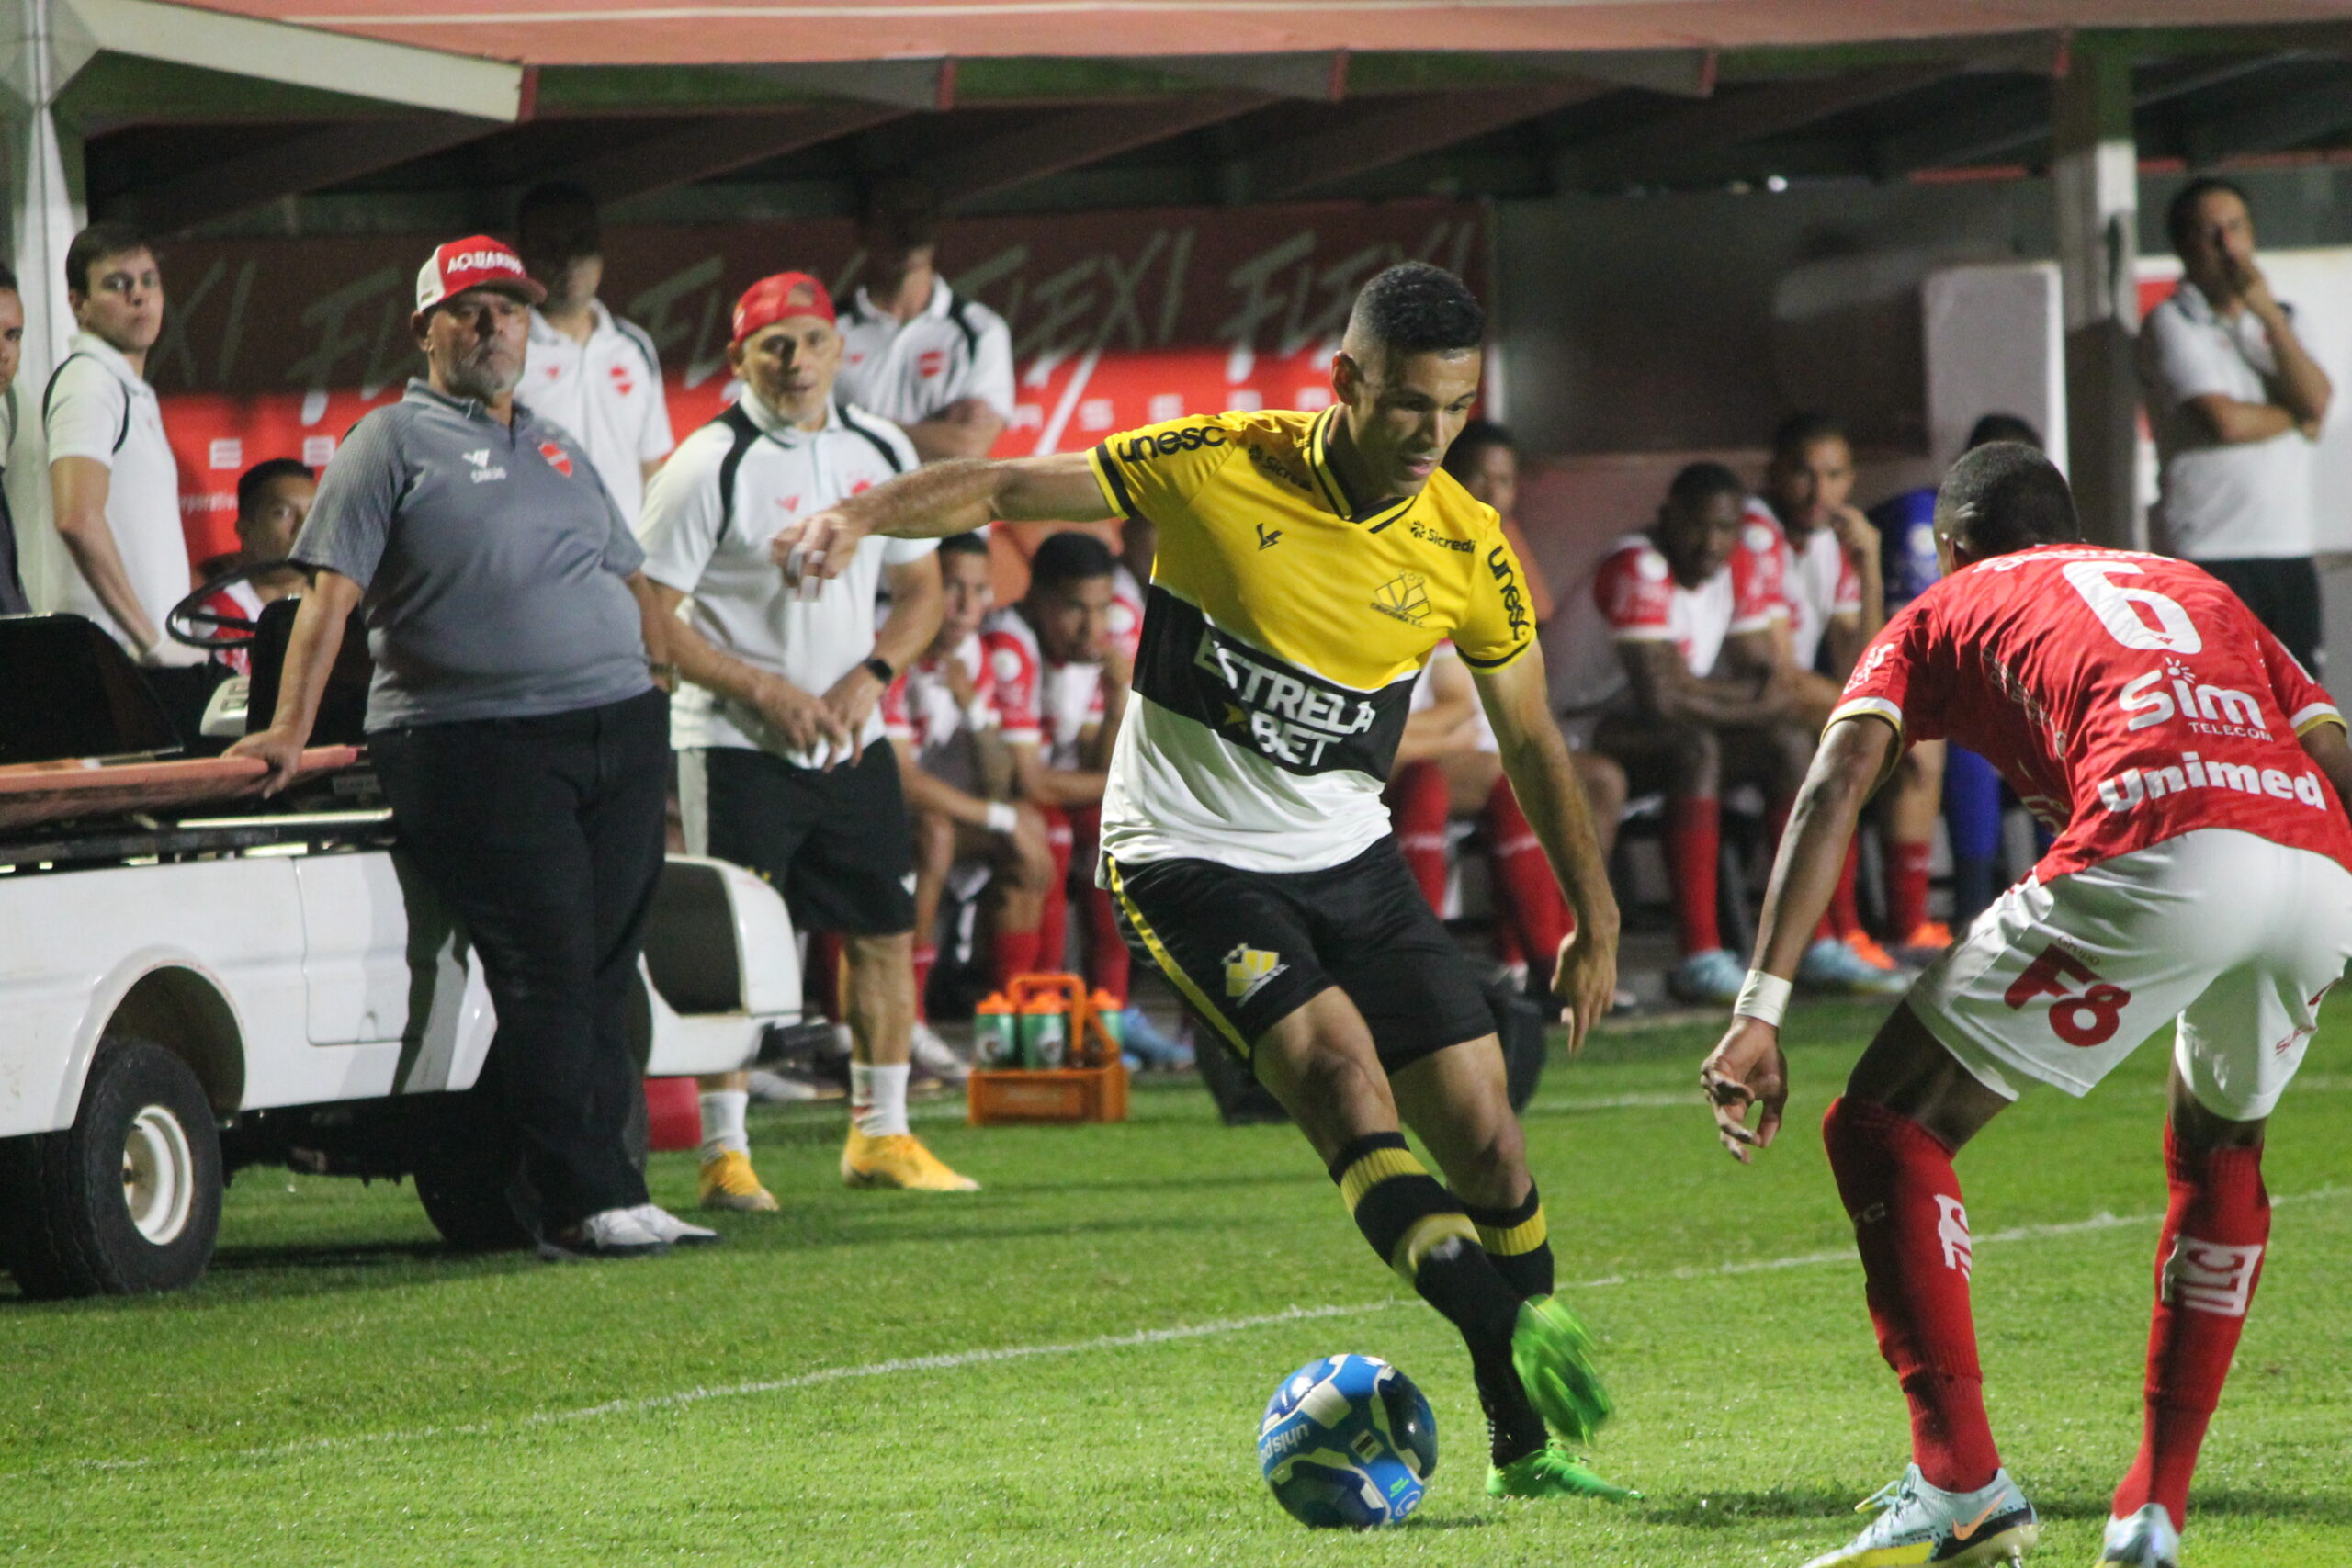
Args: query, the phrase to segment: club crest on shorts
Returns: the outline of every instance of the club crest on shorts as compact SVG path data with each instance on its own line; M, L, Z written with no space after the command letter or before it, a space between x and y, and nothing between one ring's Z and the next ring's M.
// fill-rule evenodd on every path
M1276 953L1250 947L1245 943L1237 943L1225 956L1226 992L1228 999L1245 1002L1272 978L1288 968Z

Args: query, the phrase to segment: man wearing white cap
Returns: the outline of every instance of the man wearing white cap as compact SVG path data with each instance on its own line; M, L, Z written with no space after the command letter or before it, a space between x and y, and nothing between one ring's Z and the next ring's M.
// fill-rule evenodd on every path
M839 1168L851 1187L963 1192L978 1185L943 1164L911 1131L905 1108L914 1028L912 836L899 770L878 706L886 689L930 646L944 600L933 541L875 541L838 577L809 594L788 588L767 551L780 528L916 467L916 452L899 428L833 396L842 342L826 287L807 273L785 272L758 281L737 301L728 359L745 387L742 400L684 441L648 489L643 534L652 595L672 615L692 596L685 620L664 629L681 680L675 726L682 816L689 847L752 868L778 886L800 931L839 934L847 961L853 1114ZM775 1206L752 1172L742 1128L742 1086L706 1081L702 1200L708 1208L763 1209ZM885 589L891 607L877 628L875 601Z
M232 750L268 760L280 784L293 772L352 611L362 613L376 668L367 716L368 741L404 849L437 895L461 918L484 968L498 1026L473 1099L485 1134L513 1139L509 1197L548 1256L635 1257L720 1238L652 1206L627 1148L626 1130L639 1088L627 1034L627 1004L662 860L668 702L650 672L641 552L579 442L515 401L529 308L544 296L508 246L478 235L442 245L420 271L414 329L430 370L396 403L366 415L334 453L293 553L316 577L296 619L273 723Z

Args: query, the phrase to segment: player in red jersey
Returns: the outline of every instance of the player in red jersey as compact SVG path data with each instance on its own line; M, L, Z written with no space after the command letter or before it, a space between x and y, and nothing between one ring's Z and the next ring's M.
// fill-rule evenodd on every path
M1998 1461L1986 1420L1968 1292L1973 1248L1951 1156L2031 1082L2083 1095L2163 1023L2177 1023L2166 1158L2171 1201L2159 1244L2143 1444L2113 1502L2102 1564L2177 1568L2189 1478L2259 1275L2269 1216L2259 1168L2266 1119L2301 1061L2320 1001L2352 957L2352 754L2337 708L2227 588L2188 562L2083 545L2064 480L2035 448L2001 442L1963 456L1939 491L1934 521L1946 573L1873 639L1846 686L1780 850L1754 964L1730 1030L1702 1071L1724 1143L1743 1162L1773 1141L1788 1090L1777 1025L1797 955L1828 897L1860 807L1909 740L1946 737L1984 755L2058 834L2042 862L1926 972L1878 1034L1823 1123L1828 1158L1857 1234L1877 1338L1911 1405L1914 1461L1869 1529L1808 1568L2012 1561L2037 1535L2035 1514Z

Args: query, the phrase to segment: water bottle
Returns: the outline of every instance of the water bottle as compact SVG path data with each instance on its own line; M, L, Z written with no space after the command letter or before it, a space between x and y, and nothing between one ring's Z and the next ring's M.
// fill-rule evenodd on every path
M1003 995L992 993L978 1004L975 1012L975 1055L978 1066L998 1070L1021 1066L1022 1046L1012 1005Z

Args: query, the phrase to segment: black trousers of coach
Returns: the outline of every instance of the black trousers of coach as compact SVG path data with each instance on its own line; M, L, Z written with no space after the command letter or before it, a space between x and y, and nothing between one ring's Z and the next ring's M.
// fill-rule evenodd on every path
M669 699L653 690L619 703L550 716L447 723L376 732L368 739L402 845L428 883L461 919L484 970L498 1025L476 1092L491 1100L520 1146L522 1174L534 1194L542 1235L605 1210L647 1202L647 1191L627 1147L627 1129L640 1086L627 1032L627 1005L663 858Z

